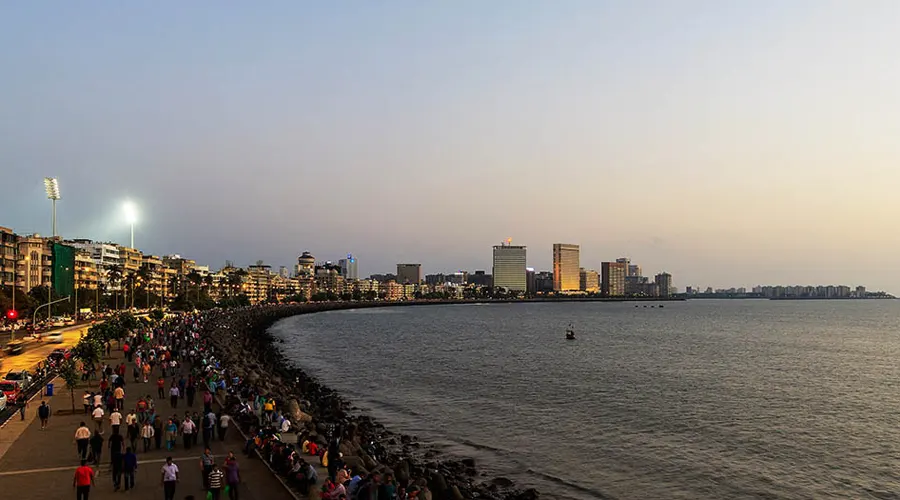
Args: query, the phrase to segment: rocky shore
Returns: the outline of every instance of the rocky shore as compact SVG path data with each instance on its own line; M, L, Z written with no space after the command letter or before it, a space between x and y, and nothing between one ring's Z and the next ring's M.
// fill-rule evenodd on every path
M532 500L538 497L538 491L517 489L509 478L486 478L479 475L474 459L442 457L432 450L428 450L412 436L394 433L370 417L355 412L349 402L285 358L268 330L278 320L292 316L332 310L405 305L426 305L434 302L404 303L363 302L359 303L320 303L277 305L217 311L205 322L201 334L214 345L224 366L258 387L264 393L284 402L283 409L296 429L305 429L323 446L329 429L342 429L341 451L348 465L363 468L369 472L391 470L398 481L427 485L434 500L484 499L499 500ZM369 443L375 443L379 451L378 462L366 451Z

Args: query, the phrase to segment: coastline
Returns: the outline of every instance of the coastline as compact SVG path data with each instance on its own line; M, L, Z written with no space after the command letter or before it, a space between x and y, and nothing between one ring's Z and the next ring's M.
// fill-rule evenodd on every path
M201 334L214 344L222 357L222 362L240 376L260 387L263 391L285 402L282 407L296 429L306 429L312 439L323 440L330 429L342 429L341 451L348 466L363 468L368 471L391 471L399 482L414 482L431 490L434 500L445 499L481 498L497 500L533 500L540 495L535 489L517 489L512 481L504 477L487 478L480 476L474 459L427 454L415 437L391 431L371 417L352 408L350 402L284 357L278 344L282 342L268 331L276 322L293 316L329 311L381 307L524 302L514 301L441 300L408 302L346 302L273 305L220 311L206 322ZM377 460L370 455L371 443L375 443Z

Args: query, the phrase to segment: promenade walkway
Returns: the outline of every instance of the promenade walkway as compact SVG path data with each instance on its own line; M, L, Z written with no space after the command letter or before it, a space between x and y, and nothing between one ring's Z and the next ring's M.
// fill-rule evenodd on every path
M82 412L81 397L89 382L79 387L75 394L76 414L71 414L71 396L61 379L56 379L54 397L37 395L29 404L24 423L17 415L0 430L0 481L4 497L8 494L15 498L75 498L75 490L72 485L74 471L79 462L74 441L74 432L81 421L86 421L93 430L93 425ZM190 450L184 450L179 439L177 448L171 452L153 449L145 454L138 442L138 466L134 490L114 492L108 451L105 447L100 465L95 467L96 483L90 494L91 500L101 500L127 497L137 499L163 499L163 489L160 480L160 469L167 455L171 455L181 471L181 480L176 491L177 500L191 494L198 500L205 499L199 462L203 444L202 440ZM234 425L229 431L224 442L214 441L211 447L217 463L222 464L228 451L233 451L238 458L243 482L239 488L240 498L246 500L294 500L259 459L249 459L241 453L243 441ZM126 399L124 416L129 408L134 408L139 395L157 395L154 383L135 383L131 381L129 364L129 381L125 387ZM48 429L41 430L36 411L42 400L50 403L53 410ZM160 415L183 414L188 408L184 399L180 400L177 409L171 409L168 399L155 402ZM123 360L123 352L114 350L107 362L118 363ZM202 400L198 397L191 410L202 411ZM108 418L104 424L105 437L110 436ZM151 381L159 374L156 369Z

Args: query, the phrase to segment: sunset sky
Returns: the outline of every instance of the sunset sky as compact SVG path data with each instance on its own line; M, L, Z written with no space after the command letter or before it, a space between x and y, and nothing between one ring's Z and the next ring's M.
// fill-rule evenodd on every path
M127 242L128 231L119 212L126 198L140 206L135 245L151 253L180 253L217 269L228 259L244 266L259 259L274 265L291 265L302 250L334 260L351 251L359 258L361 274L393 271L396 262L421 262L426 273L490 268L491 246L506 238L528 246L529 266L550 270L553 242L580 243L582 266L599 269L601 262L628 255L650 275L666 269L678 286L751 286L757 284L849 284L900 292L900 196L900 2L887 0L631 1L570 0L356 1L314 2L265 0L258 2L165 1L155 2L3 2L0 7L0 224L20 232L50 234L50 204L43 195L42 177L60 178L59 229L63 236Z

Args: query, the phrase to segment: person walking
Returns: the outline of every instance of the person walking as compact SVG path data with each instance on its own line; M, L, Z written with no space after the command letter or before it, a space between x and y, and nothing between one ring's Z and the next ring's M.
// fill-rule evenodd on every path
M112 413L110 414L109 418L111 425L113 435L114 434L120 434L120 427L122 419L122 415L118 409L114 409Z
M73 486L76 490L76 500L89 500L90 487L94 484L94 477L95 475L93 469L87 465L87 460L82 459L80 463L81 464L76 470L74 475Z
M215 412L209 412L204 419L203 428L203 439L205 448L210 448L210 442L214 439L215 435L215 431L217 424L217 418Z
M227 414L223 414L219 419L219 440L224 441L230 422L233 419Z
M133 410L126 418L127 430L127 434L130 446L133 450L137 450L136 444L139 437L140 437L141 427Z
M102 431L96 430L93 435L90 439L90 446L91 450L89 458L93 463L95 465L99 465L102 453L104 440Z
M41 430L44 430L47 426L51 411L49 405L47 405L45 401L42 401L38 409L38 415L40 419L41 423Z
M124 408L124 404L125 392L123 386L115 387L114 393L116 408L117 410L122 411ZM124 381L124 377L120 377L123 381Z
M213 464L207 478L208 487L207 492L211 496L211 500L219 500L224 481L224 473L217 464Z
M161 483L164 487L164 496L165 500L175 500L175 496L176 486L179 480L179 469L177 465L173 463L172 457L169 455L161 469Z
M91 432L84 422L82 421L76 431L74 436L77 447L77 452L82 460L86 460L88 451L88 447L91 436Z
M151 441L155 436L155 430L151 424L150 420L145 421L140 433L143 443L143 448L145 453L149 452L151 448Z
M103 427L103 423L104 411L101 406L96 406L92 413L92 417L98 429L102 431Z
M170 404L172 408L177 408L177 404L180 393L179 388L173 384L169 391L170 397Z
M170 418L167 422L166 429L166 434L167 450L170 451L175 447L176 439L178 431L178 427L174 419Z
M165 385L165 381L164 377L159 377L157 381L158 395L158 399L162 400L165 396L165 392L164 389Z
M226 483L228 492L229 500L239 500L239 492L240 474L239 465L233 452L229 452L229 454L225 461Z
M194 440L194 434L196 431L196 426L190 417L186 417L181 426L181 431L183 438L184 446L186 450L190 450L192 444Z
M124 463L124 437L118 433L114 432L110 437L108 441L110 452L111 464L114 489L116 491L120 490Z
M152 413L150 419L154 428L155 449L159 450L161 446L162 439L164 435L162 418L158 414Z
M193 407L196 392L196 388L193 382L192 378L187 384L185 390L187 403L188 407Z
M137 463L137 457L130 446L127 450L123 458L124 488L125 492L135 487L135 475L138 464Z
M202 486L204 490L209 489L209 475L212 470L215 463L210 449L206 448L200 460L200 468L202 475Z
M25 411L28 404L28 401L24 394L20 394L16 399L16 403L18 407L18 411L20 415L20 420L25 421Z

